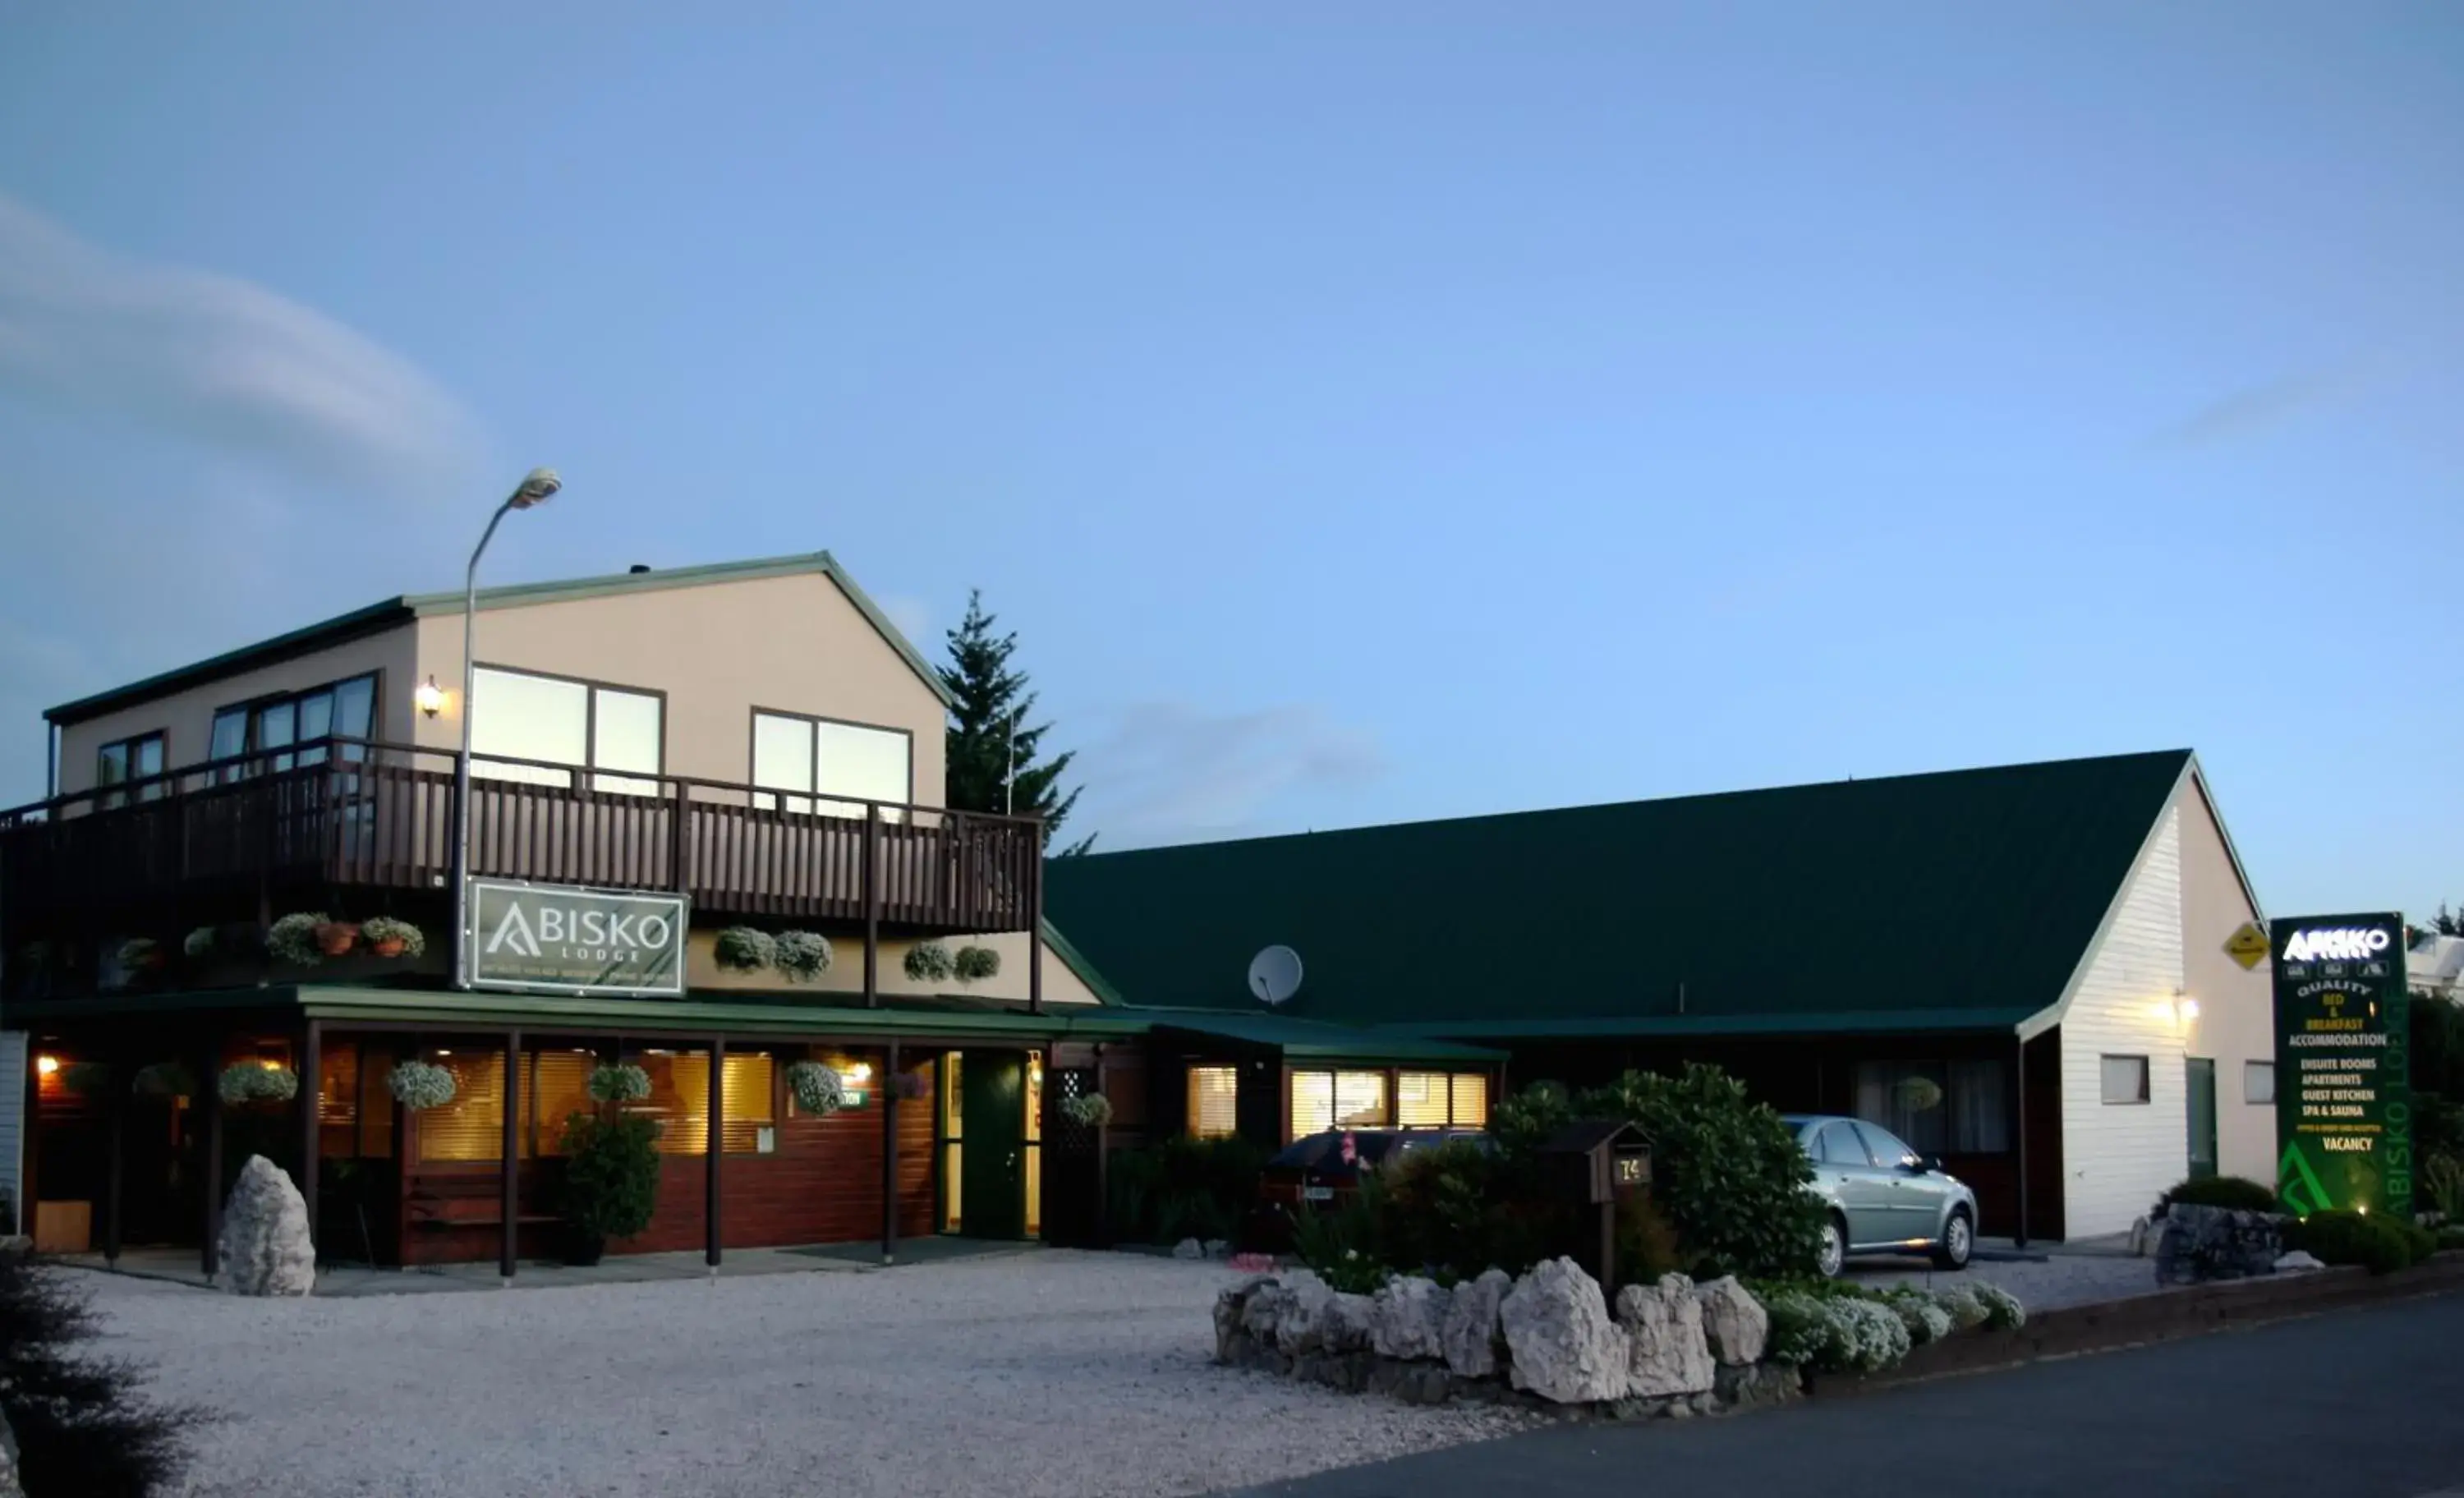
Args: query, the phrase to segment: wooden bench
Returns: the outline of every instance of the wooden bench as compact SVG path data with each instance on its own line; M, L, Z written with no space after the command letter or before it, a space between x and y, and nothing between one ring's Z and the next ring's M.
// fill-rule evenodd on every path
M501 1198L468 1195L440 1195L416 1191L407 1201L408 1219L412 1226L433 1229L473 1228L503 1225ZM553 1224L562 1220L554 1214L517 1213L517 1226Z

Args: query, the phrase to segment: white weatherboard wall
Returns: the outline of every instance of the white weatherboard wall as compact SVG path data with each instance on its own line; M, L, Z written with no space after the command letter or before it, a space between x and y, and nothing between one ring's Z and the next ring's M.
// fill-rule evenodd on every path
M2181 824L2178 806L2168 805L2060 1022L2066 1237L2079 1239L2126 1231L2161 1193L2188 1173L2185 1047L2174 998L2185 982L2181 874ZM2101 1099L2101 1056L2145 1055L2149 1061L2149 1103L2105 1104Z

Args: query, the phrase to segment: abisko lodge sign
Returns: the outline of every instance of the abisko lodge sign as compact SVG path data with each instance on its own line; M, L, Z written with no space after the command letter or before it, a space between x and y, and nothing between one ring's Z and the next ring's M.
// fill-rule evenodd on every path
M2409 1223L2412 1215L2413 1177L2404 927L2398 914L2376 914L2285 918L2273 922L2273 979L2277 1048L2278 1194L2298 1214L2331 1208L2384 1212Z
M587 994L679 997L684 991L687 904L681 895L637 893L474 878L471 884L471 981L474 988L550 988Z

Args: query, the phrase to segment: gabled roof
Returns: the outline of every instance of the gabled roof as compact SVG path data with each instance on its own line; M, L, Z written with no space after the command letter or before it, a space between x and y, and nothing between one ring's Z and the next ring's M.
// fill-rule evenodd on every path
M1135 1003L1255 1009L1243 988L1249 958L1266 944L1292 945L1303 957L1305 980L1282 1015L1341 1024L1396 1026L1414 1036L1503 1040L1524 1036L2000 1030L2059 1001L2189 764L2189 751L2175 750L1054 859L1048 866L1046 911Z
M484 588L477 592L478 607L485 610L791 575L817 574L828 577L882 637L945 704L952 699L937 672L825 550L807 554ZM62 726L244 671L255 669L405 625L424 616L461 614L464 595L457 591L399 596L204 660L47 710L45 718Z

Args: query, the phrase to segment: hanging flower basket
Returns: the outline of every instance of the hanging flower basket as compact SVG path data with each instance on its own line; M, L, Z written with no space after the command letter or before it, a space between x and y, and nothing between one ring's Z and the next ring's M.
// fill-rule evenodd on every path
M714 958L721 969L739 972L757 972L772 966L777 954L776 941L766 934L751 927L736 926L720 931L715 940Z
M218 1094L226 1104L237 1106L259 1102L286 1102L297 1095L298 1078L289 1068L258 1062L241 1062L225 1067L218 1081Z
M938 982L950 980L956 970L955 958L949 947L940 941L924 941L911 948L906 955L903 963L905 974L910 980L919 982Z
M183 943L184 956L192 960L200 960L211 955L218 944L218 933L215 927L209 925L196 927L188 933Z
M1110 1124L1113 1115L1112 1107L1108 1097L1099 1092L1070 1097L1062 1103L1062 1111L1069 1120L1084 1127L1100 1128Z
M988 980L998 975L1001 968L1001 955L997 950L983 946L968 945L958 949L954 958L955 975L961 983L969 983Z
M151 1096L191 1098L198 1093L195 1075L186 1064L174 1061L150 1064L138 1069L133 1080L133 1090L140 1094Z
M153 938L141 936L126 940L119 947L117 956L121 966L132 975L157 971L165 965L165 958L157 941Z
M355 923L328 921L318 926L314 935L319 949L322 957L337 958L346 955L354 949L361 937L361 927Z
M452 1101L457 1090L454 1075L448 1068L413 1059L400 1062L388 1073L386 1083L389 1092L406 1109L415 1112L445 1106Z
M425 949L424 935L416 925L391 916L380 916L368 920L360 927L360 936L377 958L385 958L421 957Z
M587 1080L587 1091L592 1098L603 1103L620 1104L642 1101L650 1095L651 1086L649 1074L642 1067L629 1064L601 1065L593 1068Z
M828 940L819 934L802 931L789 931L780 935L774 942L774 962L778 970L792 982L810 982L828 971L835 955Z
M1899 1101L1903 1108L1913 1112L1926 1112L1941 1105L1944 1100L1944 1089L1929 1077L1911 1076L1903 1079L1898 1085Z
M270 956L279 960L299 965L315 965L322 960L323 954L318 940L318 932L329 922L324 913L294 913L276 919L268 930L264 945Z
M807 1114L826 1117L846 1106L845 1081L835 1068L818 1062L802 1061L791 1064L786 1070L786 1079L797 1107Z

